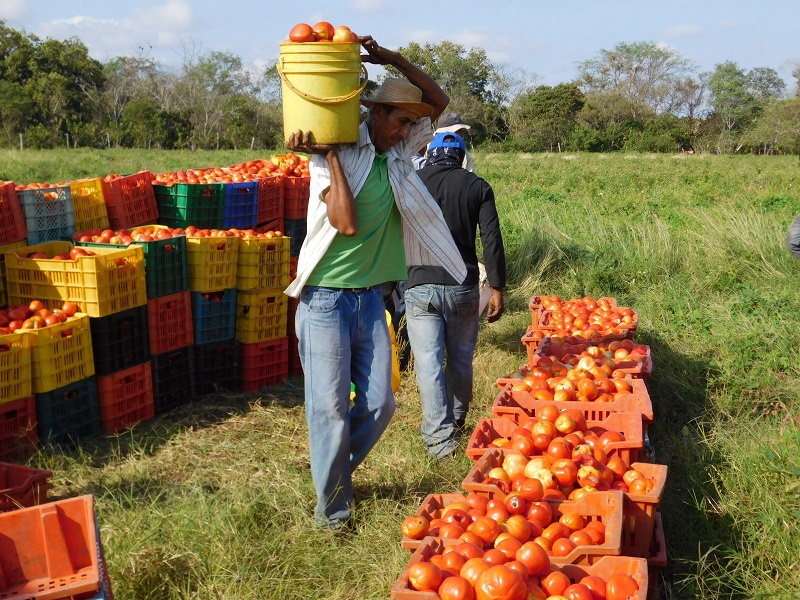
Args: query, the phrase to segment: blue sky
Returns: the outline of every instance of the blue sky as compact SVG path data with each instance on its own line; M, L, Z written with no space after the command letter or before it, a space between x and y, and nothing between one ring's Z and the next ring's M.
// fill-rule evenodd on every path
M621 42L647 41L663 44L696 63L699 72L712 70L714 65L731 59L745 70L756 67L773 67L793 91L792 68L800 64L800 0L552 0L548 2L529 0L437 2L433 0L345 0L340 2L312 0L239 0L232 2L209 0L0 0L0 18L9 26L43 38L64 39L78 35L95 59L104 61L116 56L144 54L169 65L178 65L186 48L231 51L250 64L270 63L278 57L279 46L295 23L328 20L335 25L346 24L359 34L370 34L382 45L395 49L412 41L437 43L446 40L484 49L493 63L528 73L537 84L553 85L575 79L577 62L589 59Z

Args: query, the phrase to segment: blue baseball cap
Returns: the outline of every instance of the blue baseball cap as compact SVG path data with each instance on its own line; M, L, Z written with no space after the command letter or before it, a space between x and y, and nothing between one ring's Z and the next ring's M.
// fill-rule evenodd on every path
M443 132L435 134L433 139L428 146L428 150L430 151L436 148L451 148L459 150L465 153L467 151L465 143L462 137L456 133L450 132Z

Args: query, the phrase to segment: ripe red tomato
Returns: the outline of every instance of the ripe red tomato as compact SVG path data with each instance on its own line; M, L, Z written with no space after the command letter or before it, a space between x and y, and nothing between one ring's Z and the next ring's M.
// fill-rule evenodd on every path
M442 582L443 578L441 569L433 563L426 561L419 561L410 566L408 575L409 583L413 589L420 591L437 591Z
M624 573L613 573L606 581L606 600L625 600L634 595L639 588L638 584L634 578Z
M73 302L68 301L63 304L62 308L63 312L68 316L66 317L71 317L75 315L78 311L78 306Z
M592 600L606 600L606 582L601 577L594 575L587 575L581 579L578 583L587 587L592 592Z
M439 588L438 593L441 600L474 600L474 590L471 584L461 576L447 577Z
M515 555L515 559L525 565L531 575L540 575L548 572L550 567L550 560L544 548L532 541L523 544L517 551Z
M528 589L526 581L520 573L503 565L497 565L488 569L480 575L475 584L476 600L525 600L528 596Z
M404 536L413 539L422 539L428 531L429 525L429 521L424 517L415 515L405 518L401 524L401 530Z
M299 23L292 28L289 34L289 39L293 42L312 42L316 40L312 27L305 23Z

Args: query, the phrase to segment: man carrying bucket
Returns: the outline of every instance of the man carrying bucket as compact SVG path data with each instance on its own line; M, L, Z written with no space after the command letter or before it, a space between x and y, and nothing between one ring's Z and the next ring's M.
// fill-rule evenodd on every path
M362 61L393 66L408 79L387 78L371 98L361 100L369 110L366 121L360 125L355 144L314 144L313 131L291 133L285 145L289 150L313 154L310 163L311 184L306 237L299 256L297 276L285 293L301 299L295 318L300 357L305 375L305 405L309 434L312 475L317 493L315 520L321 526L337 530L350 519L353 500L351 472L361 463L387 427L396 407L391 387L391 342L386 324L381 284L406 279L408 265L424 264L441 266L457 281L463 281L468 271L438 206L415 173L410 158L431 134L431 120L440 116L450 99L433 79L397 52L380 47L369 35L359 39L367 54ZM356 395L350 406L350 383L355 383Z

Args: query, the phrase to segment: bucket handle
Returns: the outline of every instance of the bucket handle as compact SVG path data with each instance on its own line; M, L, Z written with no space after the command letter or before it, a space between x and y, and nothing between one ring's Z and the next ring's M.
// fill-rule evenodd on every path
M307 100L312 101L331 104L344 102L349 100L360 94L365 88L368 82L368 73L365 65L361 62L361 71L364 75L363 82L353 91L343 96L337 96L329 98L321 98L298 90L288 79L284 73L283 66L283 57L280 57L277 70L282 81L296 94Z

